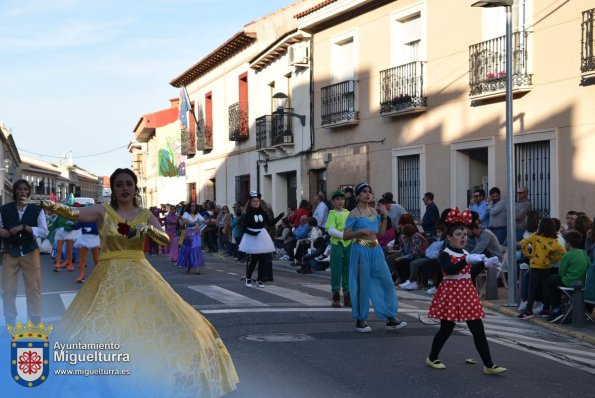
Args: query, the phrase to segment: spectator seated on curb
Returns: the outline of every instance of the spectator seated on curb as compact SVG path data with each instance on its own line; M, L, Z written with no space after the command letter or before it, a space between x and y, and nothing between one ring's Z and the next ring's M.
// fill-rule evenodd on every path
M297 271L298 273L307 274L312 273L312 270L322 270L326 269L329 265L328 261L324 261L323 255L330 243L328 240L323 237L318 237L313 244L313 248L309 249L307 253L303 256L302 261L302 265Z
M442 277L438 260L439 253L446 247L444 238L446 233L446 227L443 223L439 221L436 227L436 239L426 249L423 257L413 260L410 265L411 272L408 280L398 286L407 290L415 290L419 289L417 281L419 275L427 281L425 288L427 294L432 295L436 292L438 284Z
M583 241L582 235L576 231L569 231L564 236L567 251L562 257L560 264L559 273L550 275L546 285L546 295L551 305L550 315L548 318L548 322L554 323L562 320L564 313L561 308L561 297L559 287L563 287L572 288L572 282L577 281L582 281L584 286L587 271L589 267L589 259L587 253L582 249Z
M314 249L314 243L316 239L322 236L322 232L318 226L317 221L314 217L310 217L308 221L308 233L306 239L298 239L297 244L296 242L295 257L296 261L294 265L301 267L302 257L309 252L309 249Z

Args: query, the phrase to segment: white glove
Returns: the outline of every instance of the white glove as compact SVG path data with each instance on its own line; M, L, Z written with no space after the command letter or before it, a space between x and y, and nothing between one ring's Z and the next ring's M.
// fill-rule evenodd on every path
M150 227L146 224L144 223L140 223L135 226L136 231L137 231L142 234L146 233L149 228Z
M500 261L497 256L494 256L489 258L484 261L486 267L490 268L501 269L502 267L502 265Z
M475 264L486 260L486 256L483 254L470 254L466 256L466 262L469 264Z

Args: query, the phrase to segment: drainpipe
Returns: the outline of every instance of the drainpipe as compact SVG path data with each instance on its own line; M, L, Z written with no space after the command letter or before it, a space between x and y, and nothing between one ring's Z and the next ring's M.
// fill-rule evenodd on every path
M256 176L257 184L256 191L260 193L261 192L260 187L260 156L259 158L256 162Z
M310 121L310 148L305 152L311 152L313 149L315 144L314 123L313 115L314 115L314 63L313 50L314 52L313 39L313 35L311 35L310 38L310 80L309 84L310 88L310 113L309 117Z

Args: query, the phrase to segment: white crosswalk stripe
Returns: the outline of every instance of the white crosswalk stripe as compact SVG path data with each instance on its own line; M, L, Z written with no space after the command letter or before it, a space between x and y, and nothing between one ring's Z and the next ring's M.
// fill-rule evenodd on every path
M263 289L258 289L260 291L297 302L298 303L308 306L329 306L329 299L325 299L320 297L311 295L297 290L271 285L268 285Z
M195 291L221 303L233 306L248 307L265 307L268 305L250 298L244 295L216 286L195 285L187 287Z

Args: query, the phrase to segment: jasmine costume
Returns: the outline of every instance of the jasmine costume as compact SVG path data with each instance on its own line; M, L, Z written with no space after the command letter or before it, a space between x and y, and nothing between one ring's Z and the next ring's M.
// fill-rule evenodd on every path
M352 239L349 272L349 288L352 304L352 314L356 322L356 331L363 332L370 332L371 330L366 321L369 311L369 301L371 300L378 318L387 320L387 329L400 329L408 324L396 318L398 310L398 300L383 252L377 240ZM369 217L356 217L350 216L346 221L345 229L356 231L363 229L370 229L377 233L379 229L380 215L375 214Z

